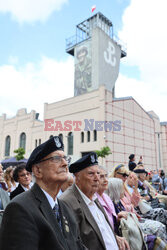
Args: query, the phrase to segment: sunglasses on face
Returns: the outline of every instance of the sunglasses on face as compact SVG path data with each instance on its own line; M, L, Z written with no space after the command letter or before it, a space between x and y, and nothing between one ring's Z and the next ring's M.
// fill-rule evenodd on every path
M117 174L119 174L123 176L124 178L129 176L129 175L125 173L121 173L117 172Z
M59 156L58 155L51 157L40 161L37 163L39 163L49 160L55 163L58 163L62 161L63 159L69 164L71 160L71 157L67 156Z

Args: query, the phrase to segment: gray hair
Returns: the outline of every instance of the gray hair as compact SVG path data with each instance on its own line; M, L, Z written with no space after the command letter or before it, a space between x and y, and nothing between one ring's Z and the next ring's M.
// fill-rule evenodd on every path
M98 165L100 170L101 169L104 170L108 175L108 169L106 167L99 165Z
M117 178L109 178L108 181L108 188L107 193L111 199L114 203L118 203L120 201L120 197L122 192L124 188L123 185L123 181L121 179Z

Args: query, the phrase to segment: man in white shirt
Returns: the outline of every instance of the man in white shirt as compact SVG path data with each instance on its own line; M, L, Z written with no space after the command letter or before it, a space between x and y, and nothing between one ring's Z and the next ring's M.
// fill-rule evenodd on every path
M63 153L64 146L60 137L55 136L42 144L35 148L27 162L26 169L27 171L32 172L36 180L34 186L28 191L24 192L13 199L6 208L3 216L0 237L0 249L3 250L86 250L87 248L83 245L79 236L79 231L73 214L63 202L57 199L57 195L63 183L67 181L68 177L68 166L69 158Z
M105 214L104 210L98 201L95 195L98 189L99 181L99 169L98 165L97 156L93 151L91 153L83 157L69 166L69 171L75 175L75 184L69 188L61 195L60 200L64 201L74 212L77 221L79 226L81 238L86 247L91 250L116 250L121 249L125 250L129 248L128 244L125 239L117 236L115 236L106 214Z

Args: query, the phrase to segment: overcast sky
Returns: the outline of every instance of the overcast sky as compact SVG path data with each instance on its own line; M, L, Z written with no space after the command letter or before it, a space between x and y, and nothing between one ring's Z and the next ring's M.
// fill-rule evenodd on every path
M4 112L9 117L14 116L19 108L27 108L28 113L33 109L40 113L40 119L43 119L43 108L44 102L52 103L73 96L74 76L74 61L72 56L65 53L65 39L75 34L75 26L79 23L91 16L91 6L96 5L95 13L99 11L108 17L113 23L114 27L114 31L123 41L127 43L127 57L121 59L120 72L119 77L116 83L116 97L133 96L140 105L147 111L153 110L159 116L161 121L167 121L167 115L166 111L167 101L167 79L167 31L166 27L167 19L166 11L167 7L167 0L99 0L95 1L91 0L78 1L74 0L1 0L0 3L0 109L0 117Z

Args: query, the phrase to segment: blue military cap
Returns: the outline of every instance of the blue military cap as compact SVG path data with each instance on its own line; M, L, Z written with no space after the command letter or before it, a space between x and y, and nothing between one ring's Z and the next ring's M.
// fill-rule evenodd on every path
M60 150L64 151L64 145L60 137L56 136L55 136L53 137L52 137L48 140L40 145L36 148L34 149L29 158L26 165L26 170L30 172L32 171L32 165L36 164L45 157L51 153L55 151Z
M98 158L96 153L94 152L90 152L90 153L84 156L75 162L73 163L69 166L69 172L71 173L75 173L80 171L86 168L94 165L98 165Z

